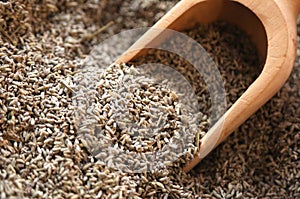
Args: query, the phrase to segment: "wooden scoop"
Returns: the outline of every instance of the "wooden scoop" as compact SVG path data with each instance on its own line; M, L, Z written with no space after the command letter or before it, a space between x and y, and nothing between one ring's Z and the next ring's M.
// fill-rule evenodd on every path
M259 76L245 92L231 107L223 116L209 131L201 140L202 144L198 155L185 166L184 171L189 171L196 165L212 150L224 140L237 128L274 95L281 87L290 75L296 54L297 44L297 32L296 28L297 17L300 10L300 0L182 0L175 6L152 27L156 29L170 29L180 31L192 28L198 23L209 23L218 20L222 20L236 25L248 34L257 48L259 55L264 65L262 72ZM163 39L159 31L151 31L151 28L133 45L146 46L151 42L158 42ZM115 63L128 62L143 54L141 50L129 53L124 53Z

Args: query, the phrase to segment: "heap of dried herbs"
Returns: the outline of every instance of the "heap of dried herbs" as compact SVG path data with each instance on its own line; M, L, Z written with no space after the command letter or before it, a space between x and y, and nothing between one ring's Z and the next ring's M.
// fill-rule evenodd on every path
M99 163L99 159L89 150L87 144L78 132L74 116L75 107L72 101L77 86L73 78L80 70L83 64L83 60L89 53L93 46L105 38L127 28L151 25L173 5L176 1L142 1L138 0L128 1L73 1L69 0L57 1L17 1L0 1L0 198L165 198L300 198L299 175L300 165L299 159L300 103L300 62L297 58L292 75L281 91L244 124L224 143L211 154L194 170L188 174L183 173L178 167L164 167L153 172L137 173L120 172ZM219 65L221 74L224 78L228 104L232 104L255 78L260 70L257 66L256 56L250 44L241 37L241 32L224 23L217 23L212 25L202 26L195 30L187 31L187 34L199 41L204 47L212 45L221 45L222 51L212 47L209 52ZM171 64L175 67L182 65L180 59L175 57ZM209 105L209 97L198 97L199 102L206 100ZM197 85L197 76L189 79ZM219 43L209 43L217 37ZM197 95L202 92L196 89ZM157 91L162 88L156 87Z

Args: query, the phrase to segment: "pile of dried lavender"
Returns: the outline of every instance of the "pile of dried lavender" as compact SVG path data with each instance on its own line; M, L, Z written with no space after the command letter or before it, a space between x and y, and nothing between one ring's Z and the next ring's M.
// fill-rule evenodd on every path
M162 170L155 173L131 174L116 171L96 162L95 158L87 151L86 144L78 135L74 119L74 108L71 97L76 88L72 81L72 77L83 62L82 58L89 49L86 44L90 45L97 40L97 34L103 24L92 23L98 18L93 18L85 12L94 1L88 2L65 1L61 2L51 1L43 2L12 1L4 3L0 2L1 16L1 35L0 39L1 47L1 104L0 111L1 117L0 130L0 182L1 198L14 197L23 198L136 198L157 196L162 197L172 196L177 197L192 197L194 188L188 186L194 179L189 180L188 176L180 171L174 171ZM101 10L101 2L93 5L95 9ZM29 28L20 32L12 27ZM45 9L45 5L51 9Z
M179 163L185 164L187 160L192 158L198 150L199 140L194 138L196 134L205 134L201 130L208 124L206 115L199 113L196 100L184 79L177 75L175 71L169 70L162 66L158 67L156 66L136 67L123 64L119 64L108 67L99 79L98 92L88 103L81 103L87 101L85 96L83 99L81 94L77 101L79 134L82 134L89 150L101 162L111 167L115 167L125 169L130 172L137 171L147 171L155 169L156 165L176 165ZM175 77L175 82L170 80L170 76ZM175 160L177 164L171 164ZM179 91L184 90L184 94ZM116 166L112 164L118 162Z
M188 36L197 41L206 51L213 60L222 76L227 96L228 108L235 102L255 79L259 74L261 69L256 51L254 46L248 37L240 30L236 27L225 22L216 22L206 25L200 25L190 30L183 32ZM199 60L198 62L204 61L197 52L193 52L193 48L189 46L189 44L185 43L185 47L179 48L178 53L186 55L186 51L192 52L186 57L181 57L174 53L162 50L150 50L145 56L139 57L132 62L137 65L145 63L159 63L167 66L172 67L181 73L189 80L195 91L199 102L201 106L200 110L210 115L211 109L211 96L216 93L209 93L206 87L206 81L203 77L203 74L199 73L187 60ZM178 40L172 38L172 42L163 44L161 47L163 50L165 46L175 45L175 46L184 42L180 39Z
M103 38L125 28L131 28L151 24L176 1L148 1L143 4L140 0L128 1L74 1L70 0L56 1L13 1L0 2L0 152L0 198L14 197L19 198L196 198L209 198L236 197L245 198L299 198L299 172L300 168L299 157L299 145L300 69L298 59L291 77L280 93L247 122L226 142L203 161L198 169L187 175L175 168L166 168L148 173L135 174L116 171L100 164L87 150L87 144L78 134L74 118L74 108L71 98L76 88L72 78L82 64L82 59L88 55L89 50ZM244 69L228 66L228 70L220 69L226 81L225 86L228 92L228 101L232 103L256 76L258 71L252 67L247 68L248 74L244 75ZM102 28L115 18L115 25L103 32ZM237 85L232 92L230 84Z

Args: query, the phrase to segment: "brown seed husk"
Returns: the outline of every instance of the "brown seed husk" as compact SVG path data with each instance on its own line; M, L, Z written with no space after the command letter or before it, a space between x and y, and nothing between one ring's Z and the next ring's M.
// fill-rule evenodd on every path
M81 67L82 59L87 56L92 47L106 37L124 29L151 25L173 5L175 1L92 1L53 0L47 1L0 1L0 194L0 198L201 198L299 198L300 189L299 182L300 116L300 61L298 57L291 76L278 94L244 124L223 144L212 153L194 170L188 175L177 169L165 168L158 172L137 175L117 172L96 163L96 159L86 150L85 143L78 137L75 125L72 121L74 107L71 102L72 90L76 88L72 80L75 71ZM232 68L228 75L224 69L225 85L228 95L228 102L233 103L260 71L254 67L250 67L245 70ZM114 25L90 39L82 40L87 35L92 35L111 21L115 21ZM8 139L6 135L12 135L13 139ZM235 90L231 91L232 85L236 85Z

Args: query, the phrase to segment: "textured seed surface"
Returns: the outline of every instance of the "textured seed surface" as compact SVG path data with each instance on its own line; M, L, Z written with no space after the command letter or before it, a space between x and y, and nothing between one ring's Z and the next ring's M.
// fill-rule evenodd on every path
M278 94L244 124L223 144L211 154L194 170L188 174L182 173L178 167L165 167L153 172L138 174L119 172L101 165L96 157L88 151L89 142L82 138L77 128L72 100L78 86L74 78L83 65L83 61L93 47L107 37L124 29L150 26L162 16L177 1L143 1L139 0L111 1L106 0L96 1L49 0L45 1L22 1L0 1L0 198L299 198L300 188L299 179L300 119L300 62L298 57L291 76ZM209 52L217 63L228 63L220 65L220 70L225 82L225 87L229 106L236 100L259 73L260 68L255 67L257 62L251 46L240 46L243 40L239 32L222 23L199 27L186 33L200 42ZM210 110L209 97L203 86L201 78L188 76L195 85L199 102L208 102L203 108L209 116ZM106 116L99 119L109 125L105 130L113 134L113 121L105 120ZM174 60L173 67L186 64L176 56L166 60ZM112 115L107 106L93 110L96 115L106 109L108 117ZM118 138L126 143L127 138L125 133ZM225 46L216 48L215 39ZM104 99L109 100L109 95L99 95ZM228 53L233 57L238 60L228 59ZM237 36L229 36L228 31ZM89 132L90 128L80 130ZM161 139L163 145L168 141ZM142 123L148 121L138 120Z

